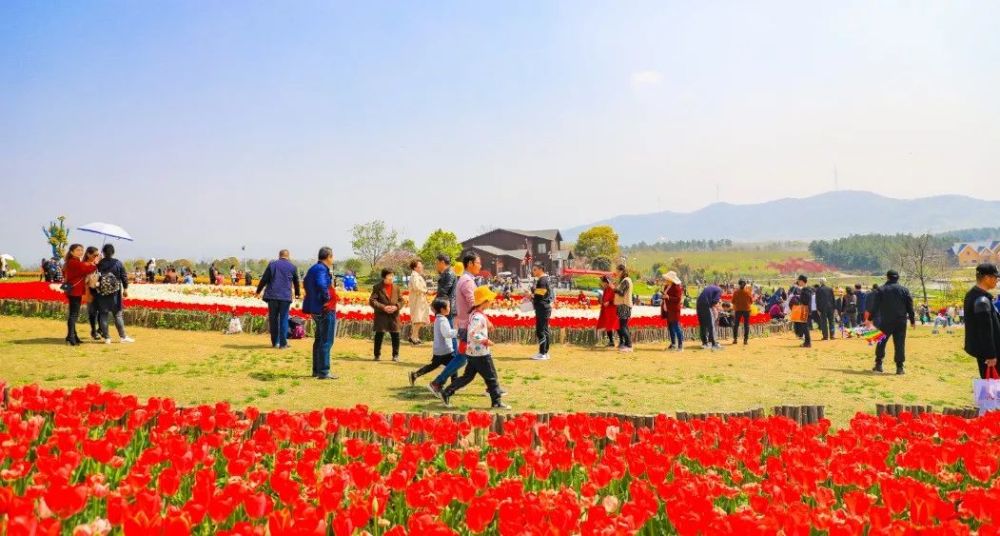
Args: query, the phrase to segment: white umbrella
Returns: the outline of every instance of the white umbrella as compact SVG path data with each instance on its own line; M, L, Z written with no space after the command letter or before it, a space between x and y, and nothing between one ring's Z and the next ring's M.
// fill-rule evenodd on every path
M77 228L78 230L98 234L107 237L132 241L134 240L127 231L117 225L100 222L94 222Z
M15 259L12 255L4 253L5 254L0 254L0 258L10 261L15 260Z

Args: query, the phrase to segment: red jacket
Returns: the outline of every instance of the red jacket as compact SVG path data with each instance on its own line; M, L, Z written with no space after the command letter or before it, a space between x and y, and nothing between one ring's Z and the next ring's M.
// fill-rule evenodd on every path
M665 293L662 303L662 307L666 315L667 322L680 322L681 311L683 300L683 289L681 284L673 284Z
M96 270L96 265L90 263L86 263L74 257L66 263L64 270L64 281L72 285L72 289L68 292L68 296L81 297L86 290L85 280L86 276Z
M600 307L600 314L597 325L597 330L615 331L619 329L619 321L616 307L613 303L615 292L613 287L609 287L603 291Z

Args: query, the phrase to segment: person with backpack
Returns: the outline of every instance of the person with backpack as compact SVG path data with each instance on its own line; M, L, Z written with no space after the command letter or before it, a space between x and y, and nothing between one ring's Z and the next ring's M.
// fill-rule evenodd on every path
M262 276L256 289L256 295L262 298L268 305L268 323L272 347L276 349L285 349L289 347L287 339L289 328L289 312L293 299L293 289L295 299L299 299L301 293L297 267L290 261L290 252L286 249L282 249L279 253L279 258L269 263Z
M100 334L106 344L112 344L109 332L109 317L113 316L116 329L122 343L130 343L135 342L133 338L127 336L124 323L123 306L123 298L127 297L128 279L124 265L119 260L114 258L115 250L113 244L105 244L102 249L103 258L97 263L97 271L98 275L95 292L95 302L98 312Z
M84 250L82 244L74 244L69 247L66 257L65 264L66 281L64 285L69 305L69 311L67 323L67 336L65 340L67 345L75 346L81 343L76 328L80 313L83 296L87 289L85 282L88 275L96 270L96 266L92 263L83 262Z

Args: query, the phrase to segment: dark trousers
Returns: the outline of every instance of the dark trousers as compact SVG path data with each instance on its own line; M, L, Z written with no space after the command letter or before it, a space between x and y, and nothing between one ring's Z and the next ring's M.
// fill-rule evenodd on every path
M713 316L710 308L704 307L698 307L696 310L699 323L699 335L703 345L714 345L718 342L715 339L715 332L713 324Z
M609 342L608 343L609 346L613 346L615 345L614 340L614 331L610 330L605 330L605 334Z
M414 376L417 377L424 375L433 371L440 367L445 367L455 359L454 354L445 354L443 355L434 355L430 364L424 366L414 372ZM451 376L452 383L454 383L458 377L454 372Z
M632 348L632 343L628 325L630 314L628 315L619 315L619 327L618 331L619 335L619 347Z
M818 311L820 327L822 332L823 339L829 339L834 337L836 332L835 329L835 324L834 311L832 310L824 310Z
M116 312L108 311L100 311L98 314L98 323L101 336L105 339L110 339L109 326L109 317L113 317L117 332L120 338L126 338L123 311L120 310Z
M289 311L291 303L286 301L278 300L268 300L268 322L272 346L284 347L288 346L287 338L289 326Z
M93 301L87 304L88 318L92 336L99 333L99 328L98 319L99 313Z
M683 345L683 333L680 327L679 321L674 321L672 322L668 321L668 329L670 340L671 346L674 346L680 349Z
M468 362L462 375L445 389L445 394L450 397L457 391L471 382L477 374L481 376L485 382L492 402L496 402L500 400L499 386L496 374L496 370L491 355L485 356L472 356L468 357Z
M886 352L886 348L890 338L892 339L894 347L894 360L897 365L902 365L905 361L905 344L907 325L905 321L889 325L884 325L879 328L887 337L878 343L875 351L876 363L880 364L883 362Z
M987 365L985 359L977 358L977 362L979 370L980 378L982 379L986 379L986 375L988 366Z
M841 318L844 329L853 329L856 325L855 321L856 313L845 312L841 314Z
M803 345L811 345L810 323L795 323L796 332L803 340Z
M549 327L549 321L551 314L551 309L539 308L535 308L536 328L536 336L538 340L540 354L548 354L550 345L551 335Z
M69 296L69 311L67 323L67 333L66 340L75 341L79 340L76 329L76 325L79 318L81 307L82 297L76 296Z
M733 332L734 342L738 341L741 321L742 320L744 327L744 335L743 339L745 343L748 341L750 324L750 311L734 311L734 317Z
M312 375L316 377L329 375L330 369L330 353L334 342L336 329L336 319L335 312L328 312L321 314L316 314L312 315L315 331L312 352Z
M381 349L385 333L386 332L376 332L374 336L374 355L377 359L381 357ZM397 358L399 355L400 341L400 332L390 332L392 351L392 357Z

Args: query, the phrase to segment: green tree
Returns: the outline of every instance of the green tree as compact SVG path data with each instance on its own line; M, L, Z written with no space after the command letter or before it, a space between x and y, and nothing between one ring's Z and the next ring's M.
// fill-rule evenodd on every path
M345 271L350 271L356 274L360 272L363 267L362 261L356 258L349 258L343 262L343 267Z
M600 256L591 258L591 268L595 270L610 271L612 267L612 259L608 257L604 256Z
M398 232L388 227L383 220L374 220L364 224L355 225L352 230L352 247L355 254L369 265L370 269L374 271L376 265L382 257L398 246Z
M417 247L415 243L412 239L404 239L399 245L400 250L415 254L418 252Z
M450 256L454 260L462 253L462 247L455 233L438 228L427 237L419 252L419 255L425 266L429 267L434 265L436 258L439 254L445 254Z
M580 234L575 245L574 251L577 256L592 259L592 262L600 257L609 259L613 259L619 254L618 235L611 226L596 226Z

